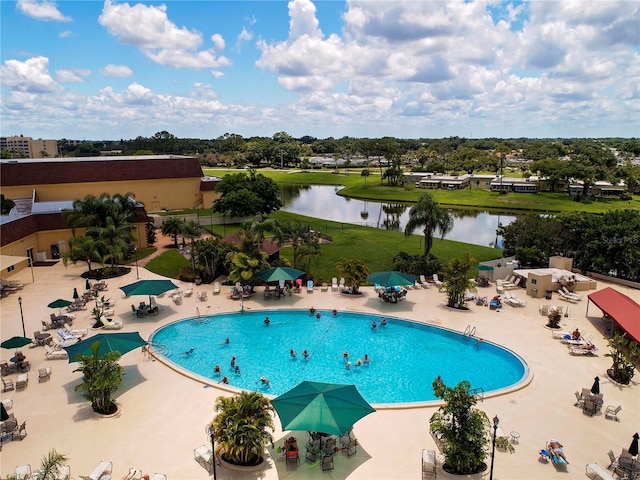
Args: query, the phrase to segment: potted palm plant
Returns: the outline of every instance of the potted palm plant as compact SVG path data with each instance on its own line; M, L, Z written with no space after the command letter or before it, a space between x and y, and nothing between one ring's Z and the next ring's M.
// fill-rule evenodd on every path
M214 437L216 445L215 453L228 468L252 469L253 470L261 468L265 464L263 453L266 444L273 442L273 438L269 430L273 431L273 416L274 410L269 401L265 396L257 392L242 392L232 397L217 397L215 408L217 414L210 424L214 429Z
M112 397L113 393L122 385L122 377L124 373L124 369L118 362L121 356L120 352L114 351L108 352L101 356L99 354L100 342L96 341L91 346L92 354L79 354L78 359L80 366L73 371L83 372L83 382L75 387L75 391L80 393L91 402L92 409L97 413L104 415L114 415L117 411L117 406Z

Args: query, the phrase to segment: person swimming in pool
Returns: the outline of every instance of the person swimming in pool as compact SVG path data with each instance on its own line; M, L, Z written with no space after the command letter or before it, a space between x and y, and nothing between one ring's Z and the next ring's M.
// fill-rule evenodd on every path
M365 364L369 364L371 360L369 356L365 353L364 357L363 358L363 363Z
M224 376L222 380L219 382L218 383L228 384L229 382L229 380L227 376Z
M221 371L220 366L217 364L216 364L213 369L215 375L220 375Z
M295 351L295 350L291 349L290 352L290 356L294 359L298 358L297 357L297 355Z
M266 317L264 320L264 324L267 325L271 324L270 323L270 321L269 317Z
M241 373L239 365L235 365L234 367L234 371L237 376L241 375Z
M349 358L349 354L348 351L345 350L343 353L343 361L347 362Z
M380 326L384 327L387 325L387 321L386 318L382 318L380 325Z
M267 377L263 376L260 379L261 384L267 386L269 386L269 379Z
M309 359L309 354L307 350L305 349L302 354L304 359L307 360Z
M312 306L309 310L310 314L314 315L313 314L315 313L316 309Z
M317 320L318 318L318 321L321 317L321 314L319 312L315 314Z
M345 369L348 370L352 369L351 368L351 362L349 361L347 361L345 365Z
M222 345L230 344L230 338L227 337L221 344Z
M371 322L371 327L373 330L377 329L377 323L374 321Z
M362 366L363 365L363 361L362 359L358 359L356 362L355 366L358 367Z
M184 352L184 355L189 356L194 353L195 348L193 347L190 348L190 349Z
M235 368L236 357L234 355L231 360L230 364L232 368Z

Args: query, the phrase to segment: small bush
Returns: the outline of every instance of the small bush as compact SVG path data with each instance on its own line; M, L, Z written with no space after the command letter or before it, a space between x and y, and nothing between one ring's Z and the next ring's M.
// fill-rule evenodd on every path
M185 267L181 267L178 274L178 279L187 282L193 282L198 274L198 273L189 266Z

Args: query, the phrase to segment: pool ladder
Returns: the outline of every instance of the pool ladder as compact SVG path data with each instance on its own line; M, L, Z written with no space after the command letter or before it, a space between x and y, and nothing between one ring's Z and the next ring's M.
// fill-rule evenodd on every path
M482 387L478 387L471 390L470 389L470 394L475 396L477 399L478 400L482 402L484 398L484 390Z
M465 330L463 336L471 338L475 336L476 331L476 327L475 326L471 327L471 325L468 325Z

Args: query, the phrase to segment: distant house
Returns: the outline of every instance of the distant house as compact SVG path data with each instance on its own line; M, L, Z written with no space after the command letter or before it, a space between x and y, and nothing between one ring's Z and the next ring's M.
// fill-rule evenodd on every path
M619 197L627 191L626 186L623 182L615 185L606 181L596 181L594 184L589 186L586 195L598 197ZM584 191L584 182L581 180L572 180L568 187L568 191L569 195L574 196L583 195Z
M501 191L521 193L536 193L539 191L538 182L538 177L520 178L497 176L491 183L491 191Z

